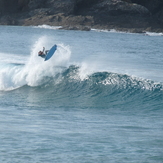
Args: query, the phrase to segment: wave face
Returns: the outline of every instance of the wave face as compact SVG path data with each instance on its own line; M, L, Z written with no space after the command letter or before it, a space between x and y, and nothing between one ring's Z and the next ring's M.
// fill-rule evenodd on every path
M41 78L38 85L34 87L27 85L15 90L15 92L30 92L30 96L34 98L33 100L37 103L37 102L42 105L46 104L54 105L57 107L78 107L85 108L89 107L98 108L125 108L131 109L135 108L144 109L149 109L149 107L153 110L158 109L162 109L163 103L163 85L160 83L154 83L153 81L136 78L127 75L108 72L96 72L89 75L83 78L81 71L81 67L72 65L67 68L65 67L55 67L55 73L51 76L45 76Z

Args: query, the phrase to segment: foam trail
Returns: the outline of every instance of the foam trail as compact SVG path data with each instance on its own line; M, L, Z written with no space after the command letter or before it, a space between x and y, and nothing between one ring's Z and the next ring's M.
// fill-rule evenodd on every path
M2 91L12 90L20 87L24 85L35 86L42 85L45 81L45 77L52 77L56 75L61 69L56 68L56 66L67 66L69 59L71 55L71 51L70 51L69 47L59 44L54 56L49 60L45 62L43 58L37 56L38 52L38 51L43 49L42 48L43 46L47 47L47 49L54 45L49 42L48 41L48 37L44 36L40 38L36 42L32 48L30 56L26 64L25 65L21 65L1 64L0 77L0 90Z

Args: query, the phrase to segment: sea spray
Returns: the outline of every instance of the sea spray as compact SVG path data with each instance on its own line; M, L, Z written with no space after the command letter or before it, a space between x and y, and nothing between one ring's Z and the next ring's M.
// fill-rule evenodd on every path
M27 62L24 64L20 64L15 61L14 65L12 62L5 64L1 64L0 77L0 90L6 91L7 90L12 90L21 87L25 85L34 86L38 86L48 81L44 79L47 78L53 77L59 72L63 69L58 67L61 67L69 65L68 64L69 59L71 55L71 52L69 47L62 44L58 44L57 46L58 46L57 50L55 54L50 60L46 61L42 58L38 56L38 51L43 47L49 47L54 46L48 42L48 38L46 36L42 36L36 41L31 50L31 52Z

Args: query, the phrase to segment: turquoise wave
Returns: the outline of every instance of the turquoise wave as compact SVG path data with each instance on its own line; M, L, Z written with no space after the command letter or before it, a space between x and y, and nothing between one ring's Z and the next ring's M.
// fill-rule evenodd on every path
M80 67L73 65L68 68L66 68L61 72L57 74L53 77L45 77L42 85L34 87L25 86L14 91L21 90L27 92L31 92L35 94L31 96L36 96L39 101L47 103L49 102L56 106L60 107L64 106L69 107L67 106L73 107L77 106L83 108L91 107L96 108L127 108L131 110L135 108L140 110L143 109L154 110L158 109L162 110L163 106L163 83L156 83L152 81L129 76L124 74L120 74L109 72L96 72L88 76L84 79L80 79Z

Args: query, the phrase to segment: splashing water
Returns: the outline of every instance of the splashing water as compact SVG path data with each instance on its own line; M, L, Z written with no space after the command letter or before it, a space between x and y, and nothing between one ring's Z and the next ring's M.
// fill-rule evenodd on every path
M55 67L62 66L67 66L68 64L69 59L71 55L71 52L69 47L62 44L58 44L57 47L58 45L57 51L56 51L54 56L49 60L45 62L43 58L37 56L39 50L44 46L50 49L52 45L46 36L43 36L38 39L32 48L31 51L30 55L27 61L27 62L22 63L20 64L19 60L17 63L17 57L15 57L11 62L11 59L7 60L6 58L6 62L4 65L4 59L0 66L1 70L0 71L0 90L12 90L20 87L24 85L35 86L42 84L44 76L45 77L51 77L55 75L58 70L59 69ZM28 58L25 57L20 59L25 60Z

